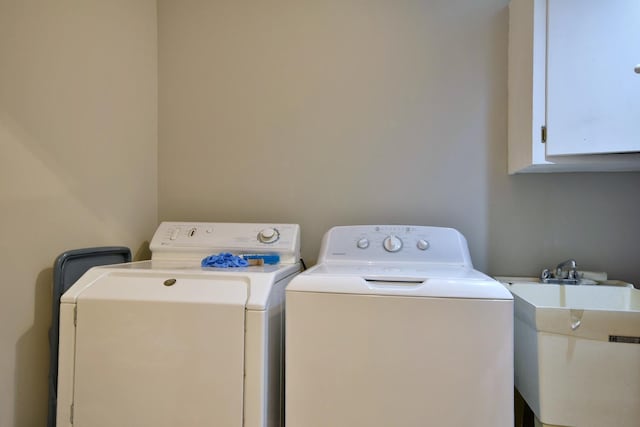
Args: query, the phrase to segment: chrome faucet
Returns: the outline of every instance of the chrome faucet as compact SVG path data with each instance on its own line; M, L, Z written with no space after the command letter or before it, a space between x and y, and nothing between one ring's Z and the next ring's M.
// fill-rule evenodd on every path
M548 269L542 270L541 279L542 283L553 284L559 284L578 285L579 281L576 262L574 259L569 259L557 265L553 273Z

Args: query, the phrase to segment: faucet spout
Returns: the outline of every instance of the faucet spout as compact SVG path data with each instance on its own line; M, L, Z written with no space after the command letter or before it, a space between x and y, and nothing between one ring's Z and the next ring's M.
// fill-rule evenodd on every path
M573 259L569 259L557 265L555 277L563 279L577 279L577 270L576 261Z

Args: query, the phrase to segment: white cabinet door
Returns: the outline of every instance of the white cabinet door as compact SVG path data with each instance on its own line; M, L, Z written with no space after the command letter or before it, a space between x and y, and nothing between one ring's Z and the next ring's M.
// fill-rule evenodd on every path
M547 90L546 111L547 133L546 156L559 156L585 154L640 152L640 75L633 70L640 62L640 0L547 0Z

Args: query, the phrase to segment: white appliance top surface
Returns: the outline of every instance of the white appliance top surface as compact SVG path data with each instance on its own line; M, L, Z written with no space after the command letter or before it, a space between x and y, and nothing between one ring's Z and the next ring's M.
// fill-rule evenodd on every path
M389 280L395 279L402 281L433 279L440 279L482 281L494 281L490 277L472 268L455 266L441 265L435 265L411 263L399 263L378 263L364 264L360 263L348 264L321 264L313 267L304 273L306 274L321 275L326 277L349 276L357 276L372 280L377 278Z
M141 261L123 264L119 264L103 267L110 269L145 270L164 271L189 271L190 273L212 275L210 274L227 275L236 275L240 274L249 276L254 275L262 275L266 274L277 275L277 273L290 270L293 268L300 268L296 265L290 264L279 264L271 265L267 264L260 266L254 266L227 268L201 267L200 262L196 262L185 260L164 260L153 260Z
M319 264L294 278L286 291L357 294L463 298L512 300L511 294L498 282L473 268L465 239L456 229L418 226L352 226L334 227L326 233L323 239Z
M146 301L160 301L172 298L177 301L203 302L210 293L223 304L227 301L236 301L237 296L235 291L227 295L214 287L220 284L227 284L218 288L236 286L244 288L247 295L246 308L256 310L264 310L274 285L273 284L300 271L299 256L299 226L295 224L258 224L163 222L158 228L150 244L153 260L107 266L94 267L84 274L62 297L61 303L73 303L82 298L105 299L134 299ZM279 264L234 268L221 268L201 267L201 262L204 257L221 252L230 252L236 255L249 254L278 255L280 259Z
M246 304L247 309L263 310L271 293L274 283L296 273L300 270L299 264L290 264L255 266L236 268L203 268L193 262L181 261L157 261L153 260L107 266L94 267L82 276L61 298L61 303L75 303L77 299L89 295L107 299L120 299L133 298L153 300L162 299L169 295L173 298L191 298L180 294L180 280L188 280L192 283L200 283L204 287L215 287L219 283L235 283L241 287L247 288L248 296ZM128 293L126 283L145 283L144 292L136 296ZM176 281L175 285L165 286L165 282L172 279ZM114 278L125 286L112 286ZM198 301L196 295L193 302ZM99 288L99 291L89 288Z

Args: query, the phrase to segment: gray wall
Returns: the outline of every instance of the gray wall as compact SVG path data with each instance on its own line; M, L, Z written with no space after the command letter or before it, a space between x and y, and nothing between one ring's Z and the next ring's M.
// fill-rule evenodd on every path
M301 223L304 257L311 264L316 258L322 233L333 225L369 223L417 224L456 227L467 236L475 266L491 274L536 275L544 267L574 256L584 269L608 271L612 277L640 283L640 173L508 176L506 172L506 98L508 9L506 0L412 1L366 0L211 2L159 0L159 215L161 220L272 221Z
M145 239L149 239L157 223L157 70L156 5L154 0L135 1L123 0L0 0L0 272L0 427L46 426L49 349L47 334L51 319L52 266L56 256L69 249L105 245L127 245L136 253Z

